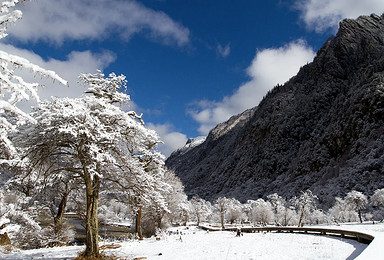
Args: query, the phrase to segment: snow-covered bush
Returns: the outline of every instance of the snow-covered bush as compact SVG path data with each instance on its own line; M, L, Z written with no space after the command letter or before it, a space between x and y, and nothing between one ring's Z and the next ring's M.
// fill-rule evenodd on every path
M44 242L44 246L49 247L67 245L75 240L75 232L70 226L64 225L58 232L53 225L46 228L44 228L44 235L47 239Z
M25 249L30 248L36 248L42 245L42 241L41 228L38 223L34 219L33 212L33 208L29 210L24 206L28 203L28 198L20 194L16 194L9 190L6 191L7 195L2 191L0 189L0 231L2 234L7 233L13 245L17 247Z

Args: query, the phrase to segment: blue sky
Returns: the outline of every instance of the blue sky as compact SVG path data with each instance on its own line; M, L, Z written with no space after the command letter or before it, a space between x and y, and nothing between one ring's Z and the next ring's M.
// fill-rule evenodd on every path
M301 66L312 60L316 52L328 38L337 32L338 22L345 17L354 18L361 14L384 13L384 0L267 0L143 0L139 1L121 0L33 0L22 5L23 19L9 29L9 36L0 45L0 49L22 56L45 68L54 70L71 84L69 88L47 83L39 95L44 99L53 96L79 96L85 89L76 83L80 72L93 72L101 68L106 74L111 72L127 75L128 91L132 100L131 109L144 114L144 119L148 126L157 130L165 144L160 148L166 155L186 142L187 138L206 135L211 128L230 117L256 105L267 92L278 83L283 83L296 73Z

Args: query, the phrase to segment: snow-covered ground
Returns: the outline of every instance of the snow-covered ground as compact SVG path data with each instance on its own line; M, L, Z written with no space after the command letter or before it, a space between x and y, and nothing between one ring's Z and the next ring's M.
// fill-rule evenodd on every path
M171 229L172 235L161 235L159 240L152 238L141 241L129 241L120 243L122 247L105 251L105 253L117 256L121 259L131 259L143 257L147 259L221 259L344 259L382 259L384 255L384 224L352 224L347 224L339 226L322 226L327 228L350 229L372 234L376 237L369 246L352 240L326 236L304 234L286 233L245 233L240 237L236 237L235 233L226 231L207 232L193 227L186 228L182 227ZM77 252L81 251L84 247L78 246L64 247L22 251L0 256L4 259L69 259L77 256Z

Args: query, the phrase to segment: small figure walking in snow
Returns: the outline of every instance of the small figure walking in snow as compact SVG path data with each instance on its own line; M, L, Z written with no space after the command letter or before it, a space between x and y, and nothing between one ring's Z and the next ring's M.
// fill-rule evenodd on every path
M241 228L237 228L236 235L236 237L239 237L243 235L241 231Z

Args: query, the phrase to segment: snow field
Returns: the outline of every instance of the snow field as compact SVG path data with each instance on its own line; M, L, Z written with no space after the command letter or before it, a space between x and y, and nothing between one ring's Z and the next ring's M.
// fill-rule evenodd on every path
M194 227L180 227L169 229L173 234L161 235L159 240L153 237L142 241L130 241L119 243L123 246L117 249L105 250L106 254L113 255L122 259L131 259L143 257L147 259L165 259L169 260L178 259L206 259L213 260L232 259L236 260L253 259L334 259L355 259L368 246L353 240L335 237L305 234L287 233L245 233L240 237L236 237L235 232L223 231L207 232ZM63 247L23 251L7 255L2 255L3 259L69 259L77 256L77 252L83 250L83 247L77 246L71 247ZM376 250L370 255L371 259L381 259L373 257L381 255ZM376 225L378 229L383 230L384 225ZM349 227L356 230L354 225Z
M191 230L182 230L183 235L174 235L168 236L158 242L153 238L144 242L137 241L123 243L121 248L112 251L115 256L146 257L149 259L214 259L220 260L225 259L333 259L346 259L351 256L355 257L365 249L366 245L350 240L325 236L283 233L245 233L240 237L236 237L235 232L222 231L211 232Z

